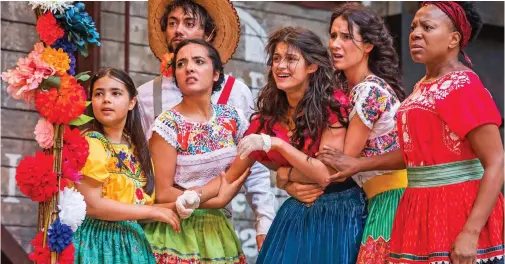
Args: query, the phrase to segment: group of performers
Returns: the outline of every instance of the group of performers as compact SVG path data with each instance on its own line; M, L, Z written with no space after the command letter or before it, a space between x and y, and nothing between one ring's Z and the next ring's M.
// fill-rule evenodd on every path
M398 58L391 35L382 18L369 8L357 3L346 3L334 10L328 25L329 41L326 45L313 31L295 26L282 27L270 33L266 47L266 80L254 105L249 87L223 72L223 66L233 55L239 43L240 25L236 10L228 0L148 0L149 42L154 55L162 61L162 74L137 88L126 72L108 67L92 75L89 92L94 122L83 131L89 144L89 157L81 173L85 176L77 187L87 202L87 217L74 235L75 263L247 263L240 242L230 221L230 210L225 209L243 185L256 218L258 263L288 264L297 263L504 263L503 211L504 156L499 128L502 119L493 99L471 67L471 61L464 51L465 46L478 35L483 21L472 2L423 2L411 23L409 46L412 59L427 66L425 76L416 84L411 95L406 98ZM276 186L291 195L275 214L269 170L277 171ZM457 60L462 53L466 62Z

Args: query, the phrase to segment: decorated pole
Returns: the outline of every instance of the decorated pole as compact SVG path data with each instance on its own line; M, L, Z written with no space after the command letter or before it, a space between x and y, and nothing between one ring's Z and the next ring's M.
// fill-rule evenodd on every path
M41 41L35 44L28 57L19 59L15 68L1 74L2 79L9 84L7 91L14 99L24 99L26 103L34 106L41 116L35 128L35 139L43 150L36 152L34 156L27 156L20 162L16 171L16 182L22 193L39 203L37 236L31 241L34 251L28 256L36 263L73 263L75 250L72 241L73 234L85 218L86 208L83 196L73 188L79 181L82 176L79 172L83 167L89 153L88 144L77 128L71 130L70 126L82 126L93 118L83 114L87 106L85 89L77 82L89 80L89 75L85 73L75 74L75 57L77 52L86 57L89 44L100 45L99 36L92 19L84 10L85 6L80 2L41 1L30 2L37 18L36 29Z

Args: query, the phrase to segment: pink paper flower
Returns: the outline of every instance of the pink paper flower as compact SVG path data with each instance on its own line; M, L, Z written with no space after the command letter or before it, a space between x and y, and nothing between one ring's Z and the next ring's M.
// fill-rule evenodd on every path
M18 99L24 99L27 103L35 96L35 89L37 89L42 81L55 74L55 70L54 67L45 62L41 59L44 48L43 43L36 43L34 46L34 50L25 58L20 58L17 63L17 67L1 74L2 79L10 85L7 88L7 92L10 93L13 98Z
M44 118L40 118L36 126L35 125L35 130L34 132L36 141L38 142L39 146L45 149L50 148L53 146L53 140L54 134L53 125Z

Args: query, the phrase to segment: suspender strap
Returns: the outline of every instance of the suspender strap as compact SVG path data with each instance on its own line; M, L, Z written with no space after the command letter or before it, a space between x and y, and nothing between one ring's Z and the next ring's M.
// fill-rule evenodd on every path
M235 81L235 78L232 76L228 76L226 83L220 96L218 100L217 104L227 104Z
M161 114L162 112L162 77L161 75L156 77L153 81L153 100L154 116L155 118Z

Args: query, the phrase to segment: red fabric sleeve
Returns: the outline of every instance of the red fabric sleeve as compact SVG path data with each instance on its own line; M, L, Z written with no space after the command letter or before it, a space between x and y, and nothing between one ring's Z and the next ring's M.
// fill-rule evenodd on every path
M444 99L436 100L436 109L441 118L458 137L463 138L473 129L486 124L492 124L501 125L501 116L491 95L481 82L477 75L469 73L470 82L463 84L463 87L457 88L450 92Z
M349 114L350 110L350 102L348 96L340 89L336 89L334 93L334 98L339 102L341 106L340 109L340 113L342 117L347 118ZM330 124L333 124L339 121L338 119L338 115L330 109L329 114L329 120Z

